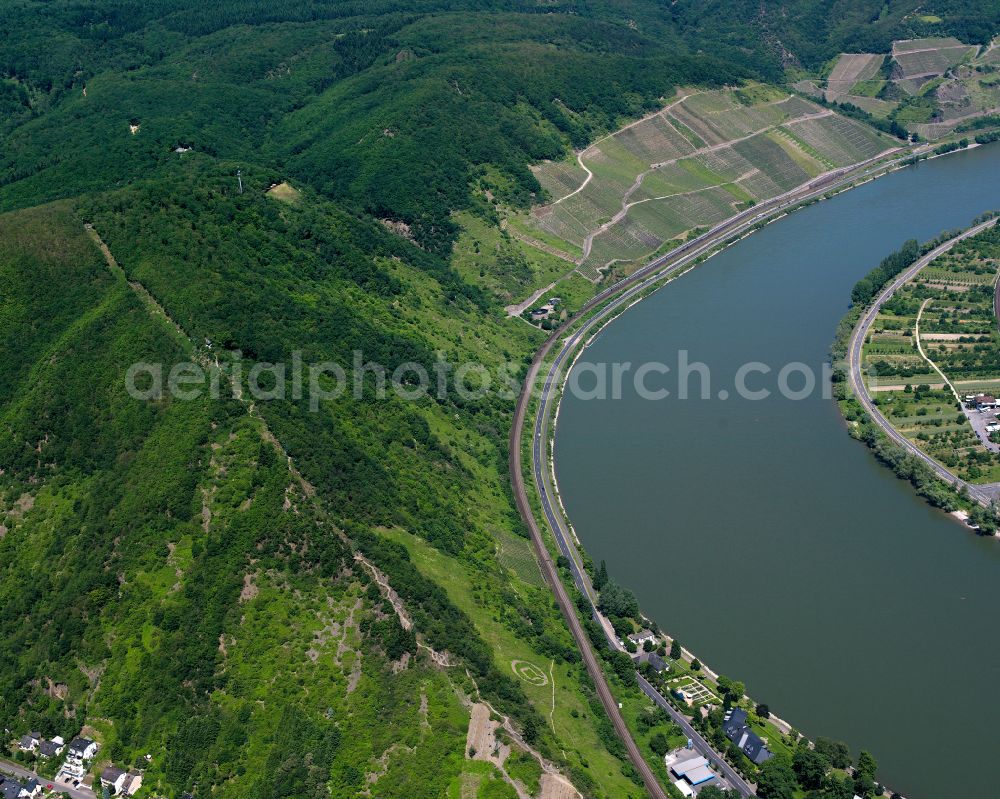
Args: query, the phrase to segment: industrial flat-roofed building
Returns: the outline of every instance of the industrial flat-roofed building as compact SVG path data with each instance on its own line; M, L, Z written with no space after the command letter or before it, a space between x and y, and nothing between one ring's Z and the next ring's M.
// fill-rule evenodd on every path
M715 778L714 772L706 765L703 765L686 773L684 778L693 786L701 785Z
M670 766L670 770L678 777L684 777L690 771L703 766L707 765L708 761L704 756L697 756L686 760L675 763Z

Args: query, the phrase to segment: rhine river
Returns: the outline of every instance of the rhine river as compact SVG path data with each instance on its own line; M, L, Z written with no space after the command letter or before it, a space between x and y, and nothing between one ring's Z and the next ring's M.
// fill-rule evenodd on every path
M628 378L619 399L566 395L558 419L555 459L562 499L583 544L595 560L605 559L611 576L635 592L645 612L717 671L747 683L748 692L809 736L828 736L873 753L880 763L880 777L908 797L927 799L997 796L995 765L1000 749L993 691L1000 677L1000 541L982 539L924 502L848 435L835 404L818 390L803 400L779 396L777 373L786 363L801 362L819 375L854 283L907 238L926 240L1000 206L1000 144L924 162L795 213L747 238L633 307L603 331L584 353L580 363L660 362L672 369L666 376L649 372L645 385L672 391L667 399L641 398ZM676 398L680 350L710 369L709 399L701 399L700 377L691 372L688 400ZM749 374L747 388L773 392L763 401L737 398L735 374L746 362L766 363L773 372ZM580 386L590 388L590 376L578 364ZM805 386L801 373L787 380L792 390Z

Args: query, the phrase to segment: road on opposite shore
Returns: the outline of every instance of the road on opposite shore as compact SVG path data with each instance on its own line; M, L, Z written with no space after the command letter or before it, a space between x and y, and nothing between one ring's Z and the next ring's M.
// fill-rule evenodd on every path
M542 364L569 329L602 303L609 302L563 342L542 386L531 449L533 477L547 523L562 554L568 558L575 583L591 604L591 611L596 619L597 611L574 546L553 504L556 493L544 467L549 408L554 389L558 387L563 362L593 327L644 291L723 243L749 231L756 225L799 203L899 166L914 150L874 168L873 163L897 152L898 148L857 165L836 170L818 177L796 189L746 210L721 223L706 233L676 248L597 294L545 341L532 360L518 400L509 440L509 468L515 502L528 529L543 573L567 622L605 711L625 746L630 760L640 775L650 795L658 799L666 795L627 727L599 664L588 637L581 625L549 552L527 495L522 469L522 444L526 417ZM709 754L743 797L753 796L753 788L688 724L697 748ZM656 694L674 718L680 715L647 683L648 688Z
M972 498L981 504L988 505L997 494L997 488L990 489L963 481L916 446L892 426L877 408L862 375L862 359L863 347L870 328L881 309L897 290L912 279L931 262L952 248L957 242L974 235L996 224L998 218L993 218L975 226L933 249L905 270L883 289L861 316L850 338L848 350L849 379L852 391L872 419L889 438L930 467L939 478L951 484L966 488Z

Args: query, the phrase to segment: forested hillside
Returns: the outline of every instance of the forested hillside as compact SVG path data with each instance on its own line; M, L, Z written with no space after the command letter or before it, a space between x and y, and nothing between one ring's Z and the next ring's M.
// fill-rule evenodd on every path
M382 396L372 375L358 388L314 403L279 376L286 397L255 401L247 396L253 367L289 362L351 364L355 357L384 366L485 363L487 380L519 379L544 334L503 309L571 269L557 254L523 247L500 222L549 198L531 169L660 106L680 87L710 88L779 76L789 50L804 64L851 46L845 20L872 18L865 35L895 37L916 25L899 4L791 2L772 4L481 0L249 2L18 0L0 6L0 642L0 726L16 737L31 729L68 739L82 731L103 744L93 771L111 763L145 770L144 795L218 797L503 797L539 794L543 771L589 797L639 797L641 789L540 574L509 492L506 444L513 404L511 394ZM195 363L222 386L219 396L135 398L124 390L130 365ZM612 675L653 764L667 775L650 741L679 733ZM471 707L484 705L512 759L503 767L466 744ZM949 31L972 42L995 22L996 9L986 2L937 9ZM594 285L577 275L567 303L584 301Z

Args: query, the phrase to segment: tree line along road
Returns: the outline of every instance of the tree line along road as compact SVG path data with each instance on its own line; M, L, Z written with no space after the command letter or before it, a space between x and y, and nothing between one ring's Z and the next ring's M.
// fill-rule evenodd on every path
M604 708L650 796L660 799L666 795L627 727L594 652L551 557L527 495L522 466L524 430L531 399L543 365L562 337L566 337L545 376L534 426L530 455L533 478L544 515L560 552L568 558L574 581L591 605L591 613L597 618L595 603L572 542L554 506L556 493L545 470L549 416L554 393L560 384L562 365L590 330L648 289L717 247L740 236L798 204L898 168L904 160L920 150L906 149L903 154L875 166L875 162L900 152L901 147L860 164L829 172L791 191L739 213L598 293L548 338L534 355L519 396L509 438L509 469L515 502L529 531L540 566L569 627ZM753 796L753 788L688 725L698 749L711 757L743 796ZM660 700L657 704L670 706L647 682ZM581 321L579 328L567 335Z
M964 482L920 449L893 427L877 408L862 375L862 357L864 344L870 329L881 309L897 290L911 280L931 262L952 248L957 242L981 232L997 223L997 217L977 225L938 246L919 259L888 284L862 314L850 338L848 350L848 362L851 390L872 419L887 436L930 467L939 478L960 488L965 487L971 497L981 504L988 505L995 495L982 487Z

